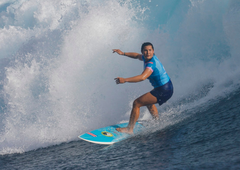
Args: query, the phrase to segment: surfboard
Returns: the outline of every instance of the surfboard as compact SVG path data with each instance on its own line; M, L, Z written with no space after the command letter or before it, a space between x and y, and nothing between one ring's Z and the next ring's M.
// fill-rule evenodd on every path
M129 134L119 132L115 129L118 128L125 127L129 124L127 123L121 123L119 124L113 125L90 131L83 134L79 136L78 137L83 140L97 144L101 144L110 145L128 138L132 136L134 136ZM136 134L140 132L145 128L141 123L137 122L136 123L133 130L134 134Z

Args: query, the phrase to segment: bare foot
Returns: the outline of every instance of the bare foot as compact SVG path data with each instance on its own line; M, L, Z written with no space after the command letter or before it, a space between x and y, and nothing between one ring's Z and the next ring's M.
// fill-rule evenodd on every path
M116 130L122 133L124 133L131 134L132 136L133 132L134 131L129 130L126 126L125 128L116 128Z

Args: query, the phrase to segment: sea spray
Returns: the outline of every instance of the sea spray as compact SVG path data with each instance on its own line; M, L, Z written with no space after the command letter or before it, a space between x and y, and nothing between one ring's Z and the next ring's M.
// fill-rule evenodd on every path
M138 5L135 9L129 1L122 3L118 1L106 1L102 4L96 4L84 1L78 3L74 1L63 2L49 1L39 1L35 2L29 1L18 2L20 3L15 2L9 5L6 10L14 8L16 12L12 11L16 18L21 18L19 10L25 7L24 13L28 10L28 3L35 4L35 11L29 14L28 18L34 18L35 24L28 27L23 24L21 29L26 31L27 33L20 30L22 37L21 41L17 41L18 45L12 44L13 51L3 48L9 52L6 52L5 57L11 57L10 63L5 66L5 77L2 81L3 85L2 91L4 99L5 107L3 115L1 134L1 153L21 152L76 139L77 135L91 128L95 128L122 120L120 115L128 109L128 102L121 102L129 100L132 87L124 91L117 89L113 79L116 76L123 76L132 69L133 61L126 62L122 59L119 64L118 56L112 55L112 48L116 48L129 46L135 42L140 42L138 34L145 28L139 29L135 17L140 9ZM14 28L21 27L20 21L15 21L11 24L16 24ZM7 26L3 28L11 31ZM132 74L137 74L137 71L133 71ZM128 43L123 43L128 40Z

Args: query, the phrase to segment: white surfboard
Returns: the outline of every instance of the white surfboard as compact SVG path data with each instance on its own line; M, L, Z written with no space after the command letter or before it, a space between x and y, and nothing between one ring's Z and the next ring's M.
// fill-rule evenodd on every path
M118 128L123 127L127 127L128 123L120 123L122 124L118 124L109 126L91 131L85 133L79 136L78 137L83 140L94 143L99 144L101 144L110 145L128 138L132 136L132 135L124 133L119 132L115 129ZM144 129L146 128L141 124L137 122L136 123L134 127L134 134L138 133Z

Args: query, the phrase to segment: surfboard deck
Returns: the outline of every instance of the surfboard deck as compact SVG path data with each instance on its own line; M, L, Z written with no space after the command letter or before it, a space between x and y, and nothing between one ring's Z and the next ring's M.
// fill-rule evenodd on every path
M97 144L99 144L110 145L128 138L134 135L118 132L116 129L116 128L127 127L128 123L121 123L119 124L113 125L90 131L83 134L79 136L78 137L83 140ZM134 127L134 134L136 134L140 132L145 128L141 123L137 122L136 123Z

